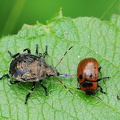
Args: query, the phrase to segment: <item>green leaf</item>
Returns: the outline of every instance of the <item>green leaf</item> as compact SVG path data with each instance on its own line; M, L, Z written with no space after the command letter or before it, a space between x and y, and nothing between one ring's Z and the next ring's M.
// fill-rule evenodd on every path
M14 54L20 52L26 48L30 48L33 54L35 54L35 45L38 44L39 46L39 51L43 53L45 50L45 46L48 45L48 56L46 56L46 61L53 67L56 65L63 55L66 50L71 46L74 46L67 54L65 58L57 68L60 73L76 74L78 64L81 59L88 57L93 57L97 59L102 69L101 68L100 78L107 76L109 76L112 78L103 80L99 83L107 94L101 94L98 88L96 95L102 99L101 100L94 96L86 96L84 92L77 90L78 86L77 77L70 78L64 77L58 77L73 93L73 95L68 92L57 80L52 77L47 78L43 80L44 84L48 89L49 96L45 96L45 92L38 82L35 89L30 96L26 105L24 103L25 97L31 88L32 83L20 83L13 85L10 84L8 79L6 78L0 81L0 112L1 110L0 118L3 120L13 119L22 120L20 119L27 120L77 120L120 120L120 102L117 98L120 88L119 80L120 78L120 40L120 32L119 25L120 16L112 16L111 21L101 21L100 19L87 17L81 17L74 19L62 16L61 10L54 18L47 22L47 25L39 24L38 21L36 25L24 25L17 35L11 35L4 37L0 39L0 54L1 58L0 67L1 65L0 74L1 77L4 74L8 73L9 65L12 59L7 52L8 50Z

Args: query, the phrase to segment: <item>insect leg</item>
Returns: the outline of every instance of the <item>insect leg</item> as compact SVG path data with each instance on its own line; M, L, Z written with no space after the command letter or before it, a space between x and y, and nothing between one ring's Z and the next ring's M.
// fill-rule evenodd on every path
M99 73L101 69L101 66L99 66L98 69Z
M43 89L45 90L46 96L48 96L47 88L43 85L42 80L40 80L40 84Z
M105 94L107 93L103 91L102 87L98 85L99 89L100 87L100 92Z
M70 91L64 83L61 83L63 82L56 77L54 75L53 77L59 81L57 82L60 82L65 88L66 89L72 94L73 94L72 91Z
M45 57L47 54L48 56L48 47L47 45L45 51L43 55Z
M20 54L21 53L18 53L14 55L12 55L12 54L9 50L8 52L12 58L14 58Z
M36 54L38 54L38 44L36 44Z
M98 82L102 80L103 79L112 78L110 77L106 77L98 79L95 81L93 82Z
M15 84L21 82L19 81L10 81L11 84Z
M26 96L25 103L26 104L29 97L33 90L34 90L35 86L35 82L34 81L32 87L30 91Z
M120 100L120 90L119 90L117 95L117 99Z
M4 78L5 77L10 78L8 74L4 74L1 78L0 76L0 80Z
M31 50L27 48L23 50L23 52L27 51L30 55L31 54Z
M79 90L81 90L81 88L76 88Z
M117 99L120 99L120 96L118 95L117 94Z
M0 79L0 80L4 77L10 78L11 77L7 74L4 74ZM10 81L11 84L15 84L21 81Z

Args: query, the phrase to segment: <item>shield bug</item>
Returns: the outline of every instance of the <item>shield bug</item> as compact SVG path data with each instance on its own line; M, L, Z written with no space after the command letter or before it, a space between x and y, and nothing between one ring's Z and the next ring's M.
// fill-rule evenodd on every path
M60 82L68 91L72 93L56 76L72 77L72 75L59 73L56 69L56 68L61 62L65 56L68 51L72 48L72 46L65 52L63 56L58 63L54 68L49 65L45 60L45 56L48 54L47 49L47 45L45 51L43 54L38 52L38 45L36 45L36 55L31 54L31 50L27 48L23 50L23 52L27 51L27 53L18 53L14 55L9 51L8 52L13 59L10 64L9 73L10 74L4 74L0 79L2 79L4 77L10 78L11 77L15 79L15 81L10 81L11 84L15 84L19 82L30 82L34 83L32 85L31 91L26 95L25 104L27 103L28 98L35 87L35 83L39 81L41 86L45 91L46 95L48 95L47 90L47 89L43 84L42 82L44 78L52 76Z
M82 60L81 60L78 65L77 72L78 77L78 81L80 88L77 88L83 91L86 91L84 92L88 95L93 95L95 94L95 90L99 87L100 88L100 92L104 93L105 95L106 91L105 93L100 85L98 85L98 82L104 79L109 78L111 77L108 77L98 78L101 67L99 67L98 61L96 59L92 58L86 58Z

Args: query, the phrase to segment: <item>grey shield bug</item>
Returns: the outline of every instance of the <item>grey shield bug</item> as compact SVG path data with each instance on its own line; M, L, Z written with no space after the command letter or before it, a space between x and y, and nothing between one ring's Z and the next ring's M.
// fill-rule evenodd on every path
M42 82L44 78L52 76L60 82L68 91L72 93L56 76L72 77L72 75L66 74L62 74L57 71L56 68L61 62L65 56L68 51L72 48L72 46L65 52L63 56L55 67L53 69L45 60L45 56L48 54L47 49L47 45L45 52L43 54L38 52L38 43L36 46L36 55L31 54L31 50L27 48L23 50L23 52L27 51L27 53L22 53L24 54L18 53L14 55L9 51L8 52L13 59L10 64L9 73L10 74L4 74L0 79L0 80L5 77L9 78L11 77L15 79L17 81L10 81L11 84L15 84L19 82L32 82L33 84L30 92L26 95L25 104L27 103L28 98L35 87L35 83L39 81L41 86L45 91L46 95L48 95L47 90L47 89L43 84Z

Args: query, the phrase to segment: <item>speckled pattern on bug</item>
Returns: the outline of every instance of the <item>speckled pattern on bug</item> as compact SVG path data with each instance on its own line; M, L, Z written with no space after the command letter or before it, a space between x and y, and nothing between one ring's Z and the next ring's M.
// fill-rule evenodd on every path
M23 50L23 52L27 51L27 53L23 53L23 54L18 53L14 55L9 51L8 52L13 59L10 64L9 73L10 74L4 74L0 79L4 78L2 77L6 77L8 78L12 77L17 81L10 81L11 84L15 84L19 82L32 82L33 84L30 92L26 95L25 104L27 103L28 98L35 87L35 83L38 81L39 81L41 86L45 91L46 95L48 95L47 90L47 88L43 85L42 80L47 77L53 76L55 78L66 88L68 88L56 77L54 76L71 76L67 74L61 74L55 69L62 60L66 54L72 47L72 46L66 51L64 55L58 63L54 68L49 65L45 60L45 56L48 54L47 49L47 45L45 52L43 54L38 52L38 45L36 45L36 55L31 54L31 50L27 48ZM68 90L71 92L69 89Z

